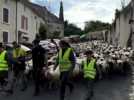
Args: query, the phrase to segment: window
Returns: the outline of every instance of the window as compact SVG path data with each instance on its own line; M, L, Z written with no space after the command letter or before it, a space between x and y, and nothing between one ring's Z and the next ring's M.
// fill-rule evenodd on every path
M28 30L28 18L24 16L21 16L21 29Z
M8 43L8 32L3 32L3 41L4 43Z
M9 10L7 8L3 8L3 22L5 23L9 23Z

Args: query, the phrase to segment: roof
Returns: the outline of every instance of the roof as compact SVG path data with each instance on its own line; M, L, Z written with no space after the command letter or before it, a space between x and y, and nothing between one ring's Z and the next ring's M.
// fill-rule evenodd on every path
M57 16L48 11L48 9L44 6L43 6L29 2L28 0L21 0L19 1L28 7L35 13L44 20L48 22L49 23L62 23Z

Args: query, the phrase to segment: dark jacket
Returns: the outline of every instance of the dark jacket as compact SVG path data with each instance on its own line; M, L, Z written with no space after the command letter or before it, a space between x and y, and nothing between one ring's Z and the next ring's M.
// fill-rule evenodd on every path
M32 53L33 67L35 69L42 69L44 66L45 62L45 58L46 50L42 47L39 45L35 47L32 49Z

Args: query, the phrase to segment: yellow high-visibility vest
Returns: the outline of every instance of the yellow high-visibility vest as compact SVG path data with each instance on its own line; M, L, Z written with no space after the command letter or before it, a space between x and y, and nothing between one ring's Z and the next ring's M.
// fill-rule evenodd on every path
M16 58L23 56L27 55L26 54L26 53L23 49L19 48L15 49L13 51L13 57Z
M89 64L87 63L87 59L84 63L84 78L93 79L95 79L96 75L96 71L95 67L94 69L96 60L92 58Z
M65 51L64 55L63 55L63 52L62 49L59 51L59 67L60 67L60 70L61 72L68 71L71 68L71 61L69 59L72 48L69 48ZM62 55L63 55L63 56Z
M0 71L8 71L8 64L6 60L5 59L5 58L7 51L3 51L0 55Z

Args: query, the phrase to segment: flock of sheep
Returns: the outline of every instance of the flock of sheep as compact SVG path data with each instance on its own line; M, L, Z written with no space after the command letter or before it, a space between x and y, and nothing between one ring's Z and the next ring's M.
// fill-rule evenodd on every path
M93 50L94 52L94 57L95 57L97 61L96 64L99 70L97 70L97 79L111 78L112 77L116 75L128 75L128 74L131 70L133 62L134 52L131 48L127 48L115 47L106 43L105 43L101 41L94 41L92 42L86 42L77 44L73 44L71 45L74 49L76 57L76 63L75 68L73 73L72 78L81 78L82 69L81 66L83 60L85 60L86 56L85 58L84 52L87 50ZM52 85L50 84L55 84L59 83L59 78L60 74L59 67L54 71L53 69L56 61L56 55L52 57L48 60L48 67L46 68L44 68L44 75L49 81L48 80L50 88Z
M94 52L94 57L96 58L97 62L97 66L99 70L96 72L98 72L97 76L100 78L110 77L114 75L126 75L131 71L132 61L133 63L134 49L133 51L130 47L126 48L117 47L110 45L109 44L102 41L92 41L94 42L89 42L77 44L77 46L75 45L73 45L74 48L78 54L79 58L78 56L78 61L77 61L80 65L81 60L85 58L83 54L83 52L89 49L93 50ZM79 46L79 50L78 48Z

